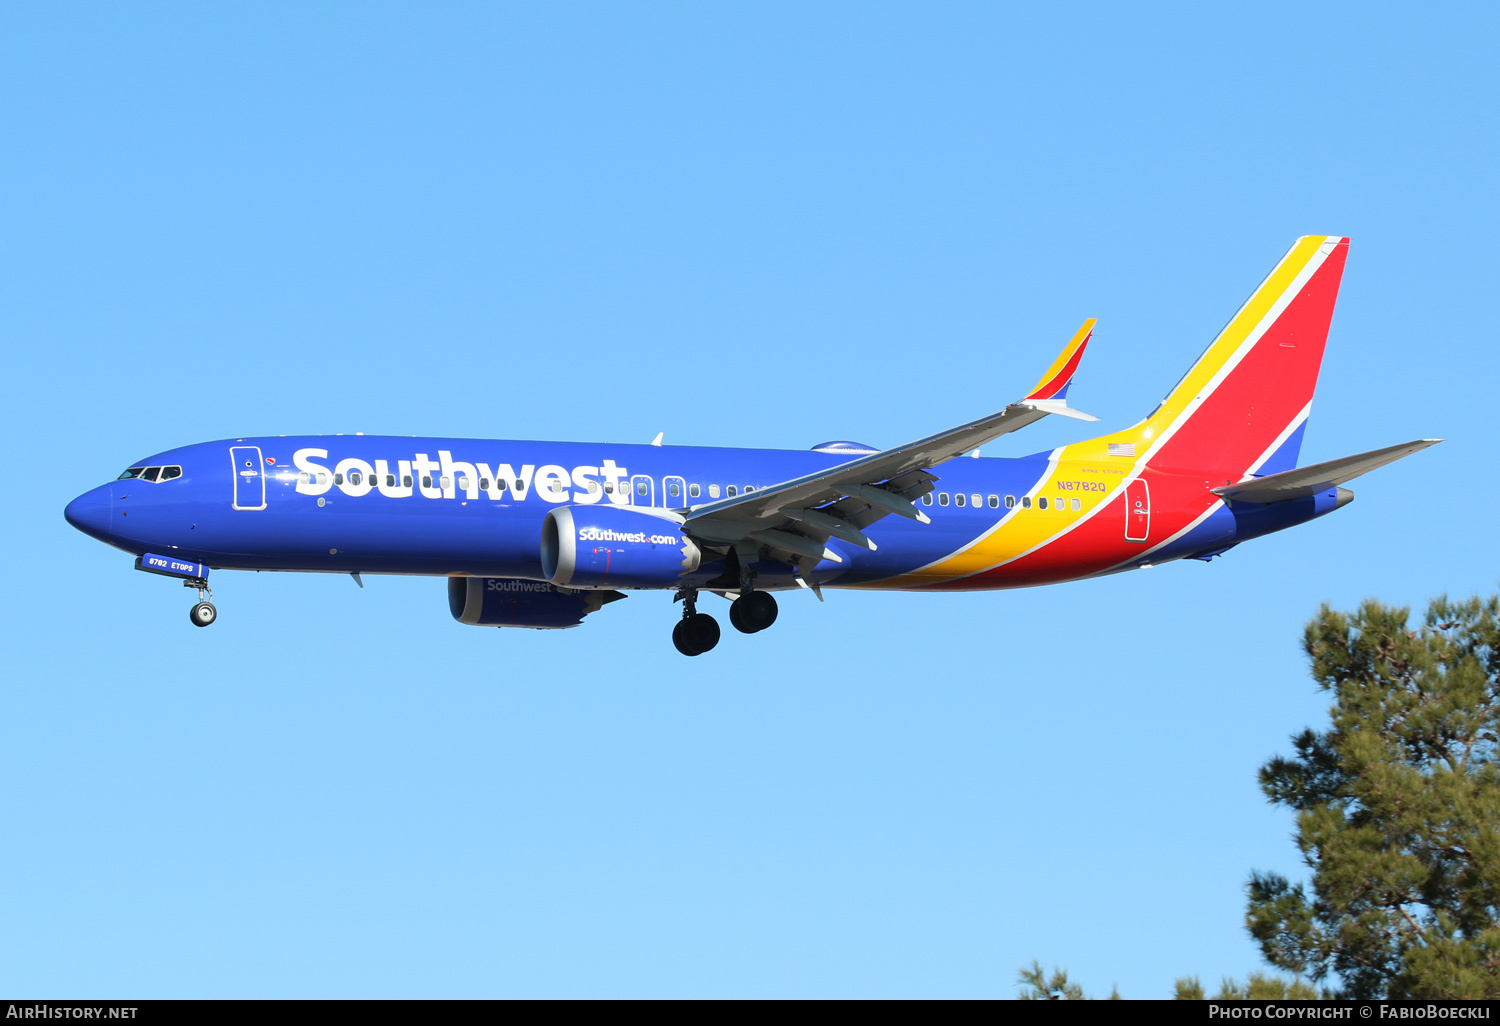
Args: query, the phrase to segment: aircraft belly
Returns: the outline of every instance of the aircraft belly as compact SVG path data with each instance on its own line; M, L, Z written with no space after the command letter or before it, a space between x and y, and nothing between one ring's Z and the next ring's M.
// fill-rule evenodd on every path
M422 574L441 575L460 573L540 578L539 546L541 510L516 511L513 507L447 504L428 510L377 505L371 502L329 499L322 508L302 496L292 500L305 509L272 508L267 514L241 515L208 534L219 536L211 552L199 550L204 561L221 568Z

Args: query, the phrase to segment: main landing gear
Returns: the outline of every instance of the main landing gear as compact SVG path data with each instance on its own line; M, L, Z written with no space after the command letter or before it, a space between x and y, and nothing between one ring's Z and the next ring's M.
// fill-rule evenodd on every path
M185 587L198 589L199 602L190 608L190 620L195 626L202 627L209 626L217 620L217 609L211 602L212 592L205 578L190 578L183 581Z
M778 606L775 599L770 593L762 591L747 591L732 602L730 609L730 621L735 628L744 634L753 634L765 629L774 623L778 615Z
M673 642L678 651L687 656L696 656L712 650L719 642L721 635L720 627L714 617L696 610L697 590L686 588L677 591L673 602L682 601L684 605L682 617L674 627L672 635ZM757 633L772 625L778 617L778 604L770 593L762 591L744 591L730 605L730 621L737 630L746 634Z
M717 622L710 614L696 612L696 589L680 589L673 601L681 600L684 604L683 616L675 626L672 635L673 642L678 651L687 656L696 656L713 649L719 641L721 632Z

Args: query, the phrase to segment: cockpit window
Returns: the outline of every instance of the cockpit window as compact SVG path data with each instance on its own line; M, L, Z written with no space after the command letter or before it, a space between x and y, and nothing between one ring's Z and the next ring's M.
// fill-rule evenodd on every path
M182 468L178 466L167 466L165 467L137 467L129 468L120 475L116 480L138 479L148 482L159 483L182 477Z

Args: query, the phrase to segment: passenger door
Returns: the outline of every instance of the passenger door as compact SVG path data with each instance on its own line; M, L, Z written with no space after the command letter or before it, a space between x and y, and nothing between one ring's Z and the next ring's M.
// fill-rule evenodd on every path
M230 452L234 479L232 508L236 510L264 510L267 504L263 462L261 448L252 446L231 447Z
M1149 487L1145 480L1138 478L1126 486L1126 516L1125 537L1128 542L1146 542L1149 536L1150 518L1150 508Z

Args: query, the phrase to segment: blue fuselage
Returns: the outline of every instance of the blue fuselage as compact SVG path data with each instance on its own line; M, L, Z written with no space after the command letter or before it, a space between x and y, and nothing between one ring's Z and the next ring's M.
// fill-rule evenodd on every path
M81 531L131 553L161 553L224 569L474 576L543 580L539 549L543 518L555 506L624 505L644 509L683 509L832 467L853 458L847 453L665 446L343 435L251 438L203 443L169 450L134 465L135 474L88 491L67 506L67 519ZM1014 508L1048 472L1054 453L1020 458L961 458L942 465L936 493L922 506L930 525L887 516L869 529L875 552L834 539L828 543L844 562L822 561L814 583L865 587L905 576L897 587L919 586L907 576L989 536L1006 518L1033 511ZM1123 549L1124 564L1111 553L1061 568L1058 579L1221 550L1239 541L1318 516L1335 506L1332 494L1270 507L1220 508L1181 537ZM681 584L701 584L723 569L711 563ZM181 468L171 479L145 480L140 474L159 467ZM790 586L791 578L777 582L775 568L767 568L766 586ZM1062 516L1069 516L1063 499L1054 499ZM998 580L986 587L1015 586Z

